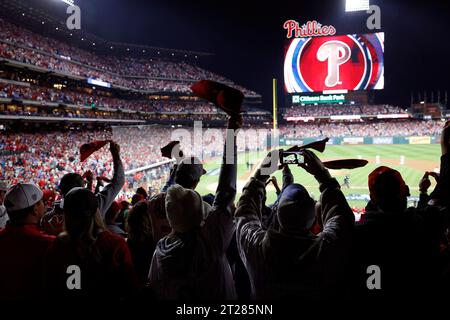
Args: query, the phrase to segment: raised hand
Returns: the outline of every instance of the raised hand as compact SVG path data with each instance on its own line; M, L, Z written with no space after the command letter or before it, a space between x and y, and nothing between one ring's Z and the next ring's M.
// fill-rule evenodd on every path
M447 120L442 131L441 136L441 147L442 155L443 155L447 154L450 149L450 120Z
M425 172L424 176L421 179L419 183L419 189L420 193L427 193L428 190L431 185L431 182L429 178L429 172Z
M435 180L437 184L438 183L440 179L440 177L439 173L438 173L431 171L427 173L430 175L428 176L432 176Z
M305 150L303 154L304 156L304 163L298 165L301 167L306 171L315 177L319 182L323 182L325 180L329 178L331 178L331 176L329 172L325 167L322 162L312 151L306 150Z
M110 143L110 151L113 157L119 157L120 155L120 148L119 144L118 144L115 142L111 140Z

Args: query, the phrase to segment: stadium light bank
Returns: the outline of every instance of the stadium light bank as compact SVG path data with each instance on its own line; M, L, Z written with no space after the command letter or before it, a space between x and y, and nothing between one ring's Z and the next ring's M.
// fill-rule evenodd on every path
M69 5L70 6L74 6L75 5L75 1L73 0L60 0L63 2Z

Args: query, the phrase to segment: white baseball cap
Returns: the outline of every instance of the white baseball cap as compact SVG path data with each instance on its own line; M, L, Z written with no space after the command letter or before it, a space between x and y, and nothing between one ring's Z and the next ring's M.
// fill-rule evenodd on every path
M8 212L12 212L28 208L34 205L40 201L43 197L43 193L39 187L33 184L25 183L18 183L10 188L5 195L4 204Z

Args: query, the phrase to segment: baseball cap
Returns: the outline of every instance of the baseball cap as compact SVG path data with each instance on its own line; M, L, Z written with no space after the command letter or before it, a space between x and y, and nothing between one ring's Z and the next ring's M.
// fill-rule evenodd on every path
M4 204L8 212L12 212L24 209L31 207L40 201L43 197L43 193L41 189L37 186L33 184L25 183L18 183L10 188L5 195Z
M98 202L93 192L85 188L77 187L70 190L66 195L64 199L64 203L63 208L65 214L74 215L78 215L88 217L94 216L98 208Z
M409 196L409 189L402 177L400 173L396 170L385 166L381 166L372 171L369 175L368 182L369 190L371 197L374 201L378 201L384 197L405 197Z
M194 180L198 180L202 175L206 173L206 170L204 170L203 165L198 157L187 157L182 160L178 165L176 173L178 176L179 174L185 176L194 181Z

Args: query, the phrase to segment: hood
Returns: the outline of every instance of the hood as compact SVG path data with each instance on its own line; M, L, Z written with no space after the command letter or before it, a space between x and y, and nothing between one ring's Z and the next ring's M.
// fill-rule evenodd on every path
M277 213L279 224L281 229L287 232L294 232L305 229L309 231L315 220L315 201L310 196L307 190L301 184L291 184L282 191L277 208Z
M171 278L178 278L193 277L204 272L207 268L207 263L205 259L206 255L206 247L200 236L198 229L181 235L171 236L166 236L158 242L155 254L161 272Z

